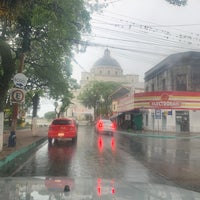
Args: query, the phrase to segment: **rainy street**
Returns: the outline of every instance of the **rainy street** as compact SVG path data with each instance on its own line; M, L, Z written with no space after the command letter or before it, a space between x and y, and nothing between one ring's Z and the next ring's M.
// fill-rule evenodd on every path
M184 137L185 136L173 137L155 137L149 136L148 138L145 134L135 135L125 134L117 131L114 137L107 135L100 135L96 134L93 127L87 126L79 126L78 137L76 144L71 141L60 141L57 143L50 145L46 143L22 165L13 172L12 176L22 177L24 175L33 177L36 176L41 176L52 177L52 176L80 178L91 178L118 179L126 181L149 183L155 183L179 186L199 191L200 179L200 146L199 144L200 138L196 136Z

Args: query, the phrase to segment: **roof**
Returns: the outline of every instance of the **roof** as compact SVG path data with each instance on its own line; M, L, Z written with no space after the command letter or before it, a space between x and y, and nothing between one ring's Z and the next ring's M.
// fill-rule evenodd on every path
M159 63L145 73L145 80L148 80L153 74L158 73L168 68L172 67L176 65L192 65L200 62L200 52L190 51L188 52L183 52L175 54L173 54L169 56Z
M122 86L120 87L116 90L110 95L111 99L116 99L125 95L129 93L131 89L130 87L126 86Z
M104 56L96 61L93 66L94 67L110 66L111 67L120 68L121 70L121 67L117 60L111 57L110 54L110 50L106 49L104 52Z

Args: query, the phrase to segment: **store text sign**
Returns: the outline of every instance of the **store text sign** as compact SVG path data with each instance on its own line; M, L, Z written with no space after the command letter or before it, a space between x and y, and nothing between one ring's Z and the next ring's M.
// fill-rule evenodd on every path
M149 102L151 107L164 108L170 108L177 107L181 107L181 102L175 101L151 101Z
M136 93L134 96L134 108L137 109L143 108L150 109L173 109L196 110L200 110L200 92L179 91L167 91L163 92L159 91L161 92L152 92Z

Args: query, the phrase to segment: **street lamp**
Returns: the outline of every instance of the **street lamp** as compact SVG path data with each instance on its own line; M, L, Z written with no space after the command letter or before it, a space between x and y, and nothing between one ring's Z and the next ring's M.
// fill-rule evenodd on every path
M102 106L105 101L102 96L101 94L100 98L99 103L100 101L100 119L102 116L103 112L101 111L103 111L102 107L104 106Z

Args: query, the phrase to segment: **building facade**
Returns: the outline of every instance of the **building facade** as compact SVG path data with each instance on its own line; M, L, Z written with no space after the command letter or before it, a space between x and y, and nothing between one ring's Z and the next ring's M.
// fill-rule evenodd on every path
M80 82L81 88L73 93L75 97L73 100L73 105L72 103L69 109L68 108L67 116L71 116L73 112L73 117L74 117L81 120L82 119L86 118L87 115L91 116L91 114L93 119L94 117L94 113L93 109L89 109L85 107L81 104L77 98L78 95L85 86L91 81L97 81L114 82L121 83L131 91L144 91L144 83L139 81L139 75L133 74L124 74L123 70L121 66L117 60L112 57L109 49L106 49L103 56L95 62L90 71L91 72L82 72Z
M200 91L200 52L186 52L184 53L180 53L171 55L158 64L154 67L145 73L145 91L147 92L158 91Z
M200 52L185 52L171 55L145 73L145 92L137 92L131 93L131 92L118 96L114 92L113 109L120 126L123 128L129 128L137 130L141 130L141 129L153 131L180 132L199 132L200 128L200 122L199 124L200 114Z
M124 74L123 70L121 66L117 60L111 57L111 54L109 49L106 49L102 58L98 59L94 64L91 69L90 72L82 72L81 77L80 84L81 86L85 86L88 82L96 80L99 81L109 81L121 83L128 85L137 87L141 87L141 83L139 81L139 75L133 74ZM142 87L143 88L144 88L143 84Z

